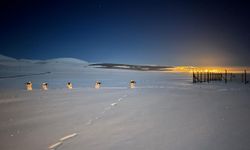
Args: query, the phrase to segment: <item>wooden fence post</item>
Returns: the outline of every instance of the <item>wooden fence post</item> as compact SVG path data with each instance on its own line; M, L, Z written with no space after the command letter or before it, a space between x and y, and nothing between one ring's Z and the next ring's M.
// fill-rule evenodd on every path
M197 71L197 77L196 78L198 83L199 81L199 71Z
M193 73L193 83L196 83L196 80L194 70Z
M209 70L207 73L207 81L209 84Z
M227 83L227 70L225 70L225 83Z
M244 72L244 83L247 84L247 74L245 69Z
M202 71L200 74L200 84L202 81Z

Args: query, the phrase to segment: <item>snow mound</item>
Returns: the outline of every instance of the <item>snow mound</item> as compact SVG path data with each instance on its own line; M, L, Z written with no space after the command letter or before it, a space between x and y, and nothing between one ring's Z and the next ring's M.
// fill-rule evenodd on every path
M74 63L81 64L88 64L88 62L78 59L74 58L56 58L54 59L50 59L45 61L45 62L50 63L69 63L76 64Z

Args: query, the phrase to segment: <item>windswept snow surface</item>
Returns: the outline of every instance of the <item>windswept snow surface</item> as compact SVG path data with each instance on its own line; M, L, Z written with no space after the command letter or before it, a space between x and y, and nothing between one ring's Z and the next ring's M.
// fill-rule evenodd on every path
M110 70L87 67L81 63L31 63L27 62L10 66L0 66L1 76L48 72L51 73L11 78L0 78L0 150L46 150L53 146L58 150L162 150L244 150L248 150L250 146L250 103L249 99L250 93L250 84L232 83L225 84L220 82L197 84L191 84L191 75L159 72L146 72L122 70ZM28 81L33 81L34 91L25 91L24 83ZM39 90L41 82L48 82L50 90L46 91ZM132 89L127 88L131 79L136 81L136 88ZM101 89L94 89L95 80L102 81ZM70 80L74 86L72 90L66 89L66 84Z

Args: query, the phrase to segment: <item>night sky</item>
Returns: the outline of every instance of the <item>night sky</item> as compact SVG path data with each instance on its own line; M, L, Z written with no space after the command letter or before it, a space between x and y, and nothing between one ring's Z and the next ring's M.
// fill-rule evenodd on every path
M107 62L118 63L141 64L178 65L217 65L222 66L227 65L250 65L249 57L250 55L250 4L246 2L237 0L233 1L175 1L159 1L155 0L149 1L110 0L88 1L36 1L8 1L0 1L0 53L11 57L33 59L46 59L62 57L72 57L82 59L91 62Z

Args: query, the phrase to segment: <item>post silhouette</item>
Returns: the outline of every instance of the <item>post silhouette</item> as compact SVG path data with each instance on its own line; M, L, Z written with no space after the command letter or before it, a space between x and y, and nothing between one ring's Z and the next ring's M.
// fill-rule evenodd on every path
M200 84L202 81L202 71L200 74Z
M207 73L207 80L208 84L210 82L209 79L210 81L209 76L209 70Z
M225 80L225 83L227 83L227 70L225 70L225 78L224 76Z
M196 83L196 80L194 70L193 73L193 83Z
M245 69L244 72L244 83L247 84L247 74Z
M199 72L197 72L197 76L196 79L197 77L197 82L199 82Z

